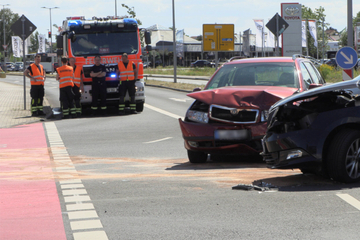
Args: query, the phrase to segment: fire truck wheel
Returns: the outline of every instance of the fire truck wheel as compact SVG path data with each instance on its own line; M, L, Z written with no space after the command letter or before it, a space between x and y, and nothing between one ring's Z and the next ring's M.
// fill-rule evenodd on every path
M138 112L142 112L144 107L144 103L143 102L141 103L137 103L136 106L136 111Z

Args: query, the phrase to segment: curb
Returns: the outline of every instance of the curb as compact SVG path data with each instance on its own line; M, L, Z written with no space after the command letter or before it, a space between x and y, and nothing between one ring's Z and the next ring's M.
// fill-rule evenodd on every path
M193 92L188 90L179 89L168 87L163 86L159 85L145 84L145 86L154 87L166 89L171 90L182 92L189 93Z

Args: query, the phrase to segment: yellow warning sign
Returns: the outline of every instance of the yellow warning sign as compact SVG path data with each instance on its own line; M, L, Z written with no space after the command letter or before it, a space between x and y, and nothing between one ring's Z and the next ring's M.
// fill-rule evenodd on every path
M203 24L203 51L234 51L234 24Z

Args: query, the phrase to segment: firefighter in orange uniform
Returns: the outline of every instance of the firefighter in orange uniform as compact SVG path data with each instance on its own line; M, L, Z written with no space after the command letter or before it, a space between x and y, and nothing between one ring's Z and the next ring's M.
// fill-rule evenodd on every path
M81 66L77 66L75 65L76 59L74 58L70 58L69 61L69 65L73 68L74 72L74 85L73 89L75 106L76 110L76 114L78 117L81 116L82 112L82 109L80 101L81 97L81 93L85 92L84 91L83 81L82 76L83 71Z
M30 91L31 99L31 110L32 116L35 116L44 115L43 109L44 87L44 83L46 78L46 74L44 70L42 65L40 64L41 60L41 55L37 54L35 56L34 63L29 66L24 72L24 75L29 78L30 78L31 87Z
M125 113L125 100L126 92L130 93L129 94L130 100L130 109L132 114L137 114L136 110L135 95L136 91L135 84L137 77L137 72L136 65L131 61L129 61L128 56L125 52L122 56L122 60L118 64L118 69L117 74L119 81L120 79L119 90L120 95L119 104L119 114L122 115Z
M59 81L60 95L60 99L62 106L62 110L64 118L69 118L71 112L71 115L75 117L76 115L76 110L74 106L74 94L72 90L72 89L74 85L73 81L74 77L73 69L72 67L67 65L67 61L68 62L66 57L62 57L61 60L62 66L56 69L57 73L57 77L55 78Z

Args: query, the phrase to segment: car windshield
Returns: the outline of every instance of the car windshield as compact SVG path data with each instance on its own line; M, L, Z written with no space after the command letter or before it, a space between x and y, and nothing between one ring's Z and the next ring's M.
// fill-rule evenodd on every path
M126 32L104 33L82 34L76 34L76 38L74 42L71 43L71 47L72 53L76 56L95 55L99 54L104 55L109 55L120 54L124 53L133 54L138 52L138 41L137 32L135 31L133 32Z
M299 88L299 82L297 77L295 65L293 62L285 63L272 62L270 63L249 63L229 64L222 66L213 78L212 78L211 82L207 85L206 89L212 89L229 86L279 86L288 87Z

